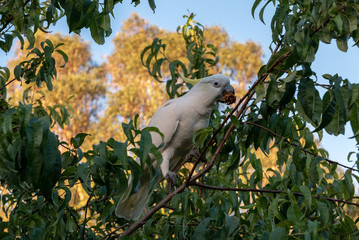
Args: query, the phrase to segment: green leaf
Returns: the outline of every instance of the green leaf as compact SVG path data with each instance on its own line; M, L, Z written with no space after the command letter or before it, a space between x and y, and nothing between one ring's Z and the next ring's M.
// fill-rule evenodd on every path
M322 110L322 102L319 93L316 89L312 80L305 77L301 79L299 86L298 96L299 102L303 110L307 117L311 120L314 125L318 125L319 121L320 121L320 117Z
M359 112L359 108L357 104L353 104L351 111L350 119L350 123L352 128L352 130L357 142L359 143Z
M9 52L11 49L12 44L13 40L13 36L10 34L4 34L5 44L4 43L5 49L2 49L6 52Z
M90 134L84 133L79 133L73 138L71 138L71 144L75 147L73 148L78 148L82 146L80 145L82 145L84 141L87 136L90 136Z
M115 141L113 145L114 153L117 158L117 162L114 164L121 164L124 169L127 170L128 170L128 164L126 160L127 160L127 144L121 142Z
M318 209L320 214L321 222L321 226L326 226L329 220L330 215L329 210L326 204L320 201L317 201Z
M340 134L344 134L345 132L345 122L344 117L341 113L338 103L335 107L335 112L332 120L325 128L325 129L329 134L333 134L336 136Z
M265 94L265 92L266 92L263 84L260 84L256 86L255 89L256 95L255 104L259 102L264 98Z
M279 226L280 227L276 227L273 231L272 233L271 231L270 238L268 239L273 240L284 240L288 239L287 232L288 231L284 228Z
M302 193L303 194L306 201L308 207L311 208L312 200L311 192L309 188L307 186L303 185L302 185L299 187Z
M212 134L214 130L213 127L206 127L208 128L203 128L196 131L193 135L192 142L196 145L200 147L203 147L205 141L207 137L211 135Z
M64 64L59 67L65 67L65 66L68 61L68 57L66 53L61 50L57 49L56 52L58 52L62 56L64 60Z
M16 114L16 109L12 108L10 109L9 109L5 112L3 122L3 131L5 135L8 139L9 142L11 142L12 137L11 137L13 134L13 124L12 126L13 119L13 115Z
M99 28L95 15L92 15L92 17L90 23L90 29L91 35L94 40L97 44L103 45L105 42L104 36L104 32L101 30Z
M271 79L271 80L267 89L266 97L266 101L269 106L275 106L280 101L281 95L280 91L279 90L278 84L276 80L277 79Z
M149 154L151 150L152 146L152 139L150 133L147 129L145 129L141 132L140 147L140 156L139 156L141 160L142 166L146 162L149 157Z
M43 157L40 153L40 147L43 140L43 124L41 120L36 118L32 117L29 122L27 127L26 128L26 156L28 160L30 174L30 178L32 182L35 187L38 186L39 178L40 180L42 166L43 162Z
M230 117L231 121L234 126L234 127L238 129L240 126L240 124L239 120L235 115L231 115Z
M323 98L323 101L330 101L322 115L322 119L320 125L313 131L315 132L319 131L326 127L333 119L335 112L336 99L334 98L333 98L330 100L330 91L326 92Z
M28 45L27 50L29 50L33 48L35 43L35 38L34 34L30 28L28 28L26 34L26 38L27 38L29 42L29 47Z
M345 200L349 200L353 198L355 190L355 188L353 184L353 180L349 171L346 171L344 175L344 186L345 186L344 190L344 194Z
M150 7L153 11L154 12L155 12L156 4L155 6L155 1L153 0L148 0Z
M264 13L265 9L267 6L271 1L267 1L260 11L259 13L259 17L262 23L265 24L264 19Z
M293 98L295 94L296 90L296 81L294 80L291 81L286 83L285 86L285 91L281 99L280 98L279 106L281 106L283 107L290 102Z
M23 74L23 72L21 64L17 65L14 69L14 74L16 79L20 81L21 81L21 77Z
M48 130L47 136L46 143L44 147L44 155L42 171L40 184L40 189L46 199L52 201L52 190L54 186L58 180L61 174L61 155L58 149L58 140L55 134Z
M210 217L206 217L208 218L203 219L196 228L194 233L192 237L192 239L207 239L210 235L210 224L214 219Z
M338 30L339 34L341 34L343 29L343 20L341 14L337 14L333 20L336 25L336 26Z
M255 18L254 14L256 9L262 0L255 0L255 2L254 2L252 7L251 10L252 17Z
M343 52L347 52L348 48L348 44L347 41L343 41L338 39L336 41L338 49L342 51Z
M19 32L19 31L14 30L13 32L14 34L19 40L21 44L20 47L21 50L23 50L24 44L24 39L20 33Z

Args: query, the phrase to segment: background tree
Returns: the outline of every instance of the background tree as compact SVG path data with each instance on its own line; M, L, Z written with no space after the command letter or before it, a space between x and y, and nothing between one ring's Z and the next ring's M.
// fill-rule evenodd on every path
M267 5L273 2L276 8L271 25L274 48L270 60L258 71L257 78L232 109L215 109L209 127L196 132L195 143L202 155L179 171L180 182L170 194L165 181L159 185L152 196L148 210L137 222L129 222L114 215L114 209L127 187L129 173L136 185L150 153L162 160L148 137L151 129L141 129L138 117L121 124L126 140L118 141L112 138L94 145L86 153L80 149L87 135L80 132L67 143L60 142L50 127L53 123L61 125L64 121L42 106L23 102L12 104L6 98L6 87L18 80L26 84L35 83L53 90L53 81L58 75L55 56L61 56L66 64L68 58L60 46L47 39L34 48L35 40L34 32L66 15L70 31L78 32L83 28L89 27L93 38L100 44L111 32L109 15L115 2L55 1L50 2L10 1L1 3L0 48L7 52L14 38L26 37L30 44L29 51L31 57L17 64L13 69L14 77L10 77L10 69L3 67L0 75L2 96L0 122L0 181L2 188L2 207L6 218L1 219L1 238L12 239L17 237L36 239L98 238L107 239L124 237L143 239L160 238L199 239L211 237L221 239L356 239L358 235L357 220L349 217L347 208L359 205L351 201L355 198L354 180L359 169L346 166L342 178L336 171L339 163L329 159L325 150L318 148L314 136L325 131L334 135L343 134L345 123L350 122L354 135L358 141L358 86L338 76L324 75L320 82L310 67L320 43L336 39L339 49L346 51L348 39L358 42L358 3L354 1L265 1L258 14L261 20ZM194 21L194 15L190 13L185 24L177 30L182 34L187 60L172 58L166 54L169 43L157 37L140 53L140 59L155 80L166 80L166 91L171 98L185 93L184 86L178 79L179 73L194 78L206 76L222 67L217 48L206 41L203 26ZM74 197L71 190L79 185L89 196L83 206L73 206ZM263 169L261 150L266 156L272 148L276 152L276 169ZM255 0L252 15L263 1ZM316 88L323 88L325 93L321 96ZM143 164L138 164L133 160L138 156ZM150 8L155 9L154 1L149 0ZM61 146L68 147L63 153L58 150ZM232 75L243 74L240 70ZM233 72L224 67L223 71Z
M104 66L97 66L91 58L91 53L89 47L89 43L87 43L78 36L63 36L59 34L48 34L41 32L36 35L35 47L40 47L40 44L48 38L52 43L56 44L63 43L62 49L67 52L71 52L73 56L66 64L66 68L58 68L56 78L53 82L53 87L57 91L52 91L36 86L36 83L29 84L26 89L20 86L20 81L17 85L13 84L8 89L8 95L11 100L10 104L15 104L23 98L24 91L26 91L26 101L36 105L39 99L44 108L49 108L55 117L59 118L60 125L56 125L56 132L61 136L61 140L69 142L72 137L78 133L84 132L95 133L94 123L98 121L101 102L105 101L104 97L107 83L106 72ZM16 49L15 56L9 63L9 67L15 67L16 63L23 61L27 59L27 50ZM53 57L58 64L57 67L65 64L61 54ZM61 109L56 107L63 105L68 106L68 113L61 113ZM71 115L71 121L67 121L69 116L62 115L67 114Z

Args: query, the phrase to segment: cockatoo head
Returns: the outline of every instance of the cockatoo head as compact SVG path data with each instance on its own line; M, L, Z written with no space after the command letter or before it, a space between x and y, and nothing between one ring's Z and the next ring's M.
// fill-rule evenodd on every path
M201 93L205 95L207 99L215 104L217 101L229 104L235 103L235 98L234 94L235 92L234 88L230 84L230 79L226 76L222 74L216 74L211 76L200 79L188 79L181 76L181 78L185 81L190 83L195 86L189 91L194 93L192 94L197 94Z

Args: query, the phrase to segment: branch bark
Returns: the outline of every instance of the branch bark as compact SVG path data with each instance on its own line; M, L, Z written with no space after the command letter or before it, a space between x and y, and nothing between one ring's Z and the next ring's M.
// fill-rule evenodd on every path
M266 193L277 194L283 193L287 194L287 192L280 190L261 189L251 188L237 188L221 187L208 185L197 182L194 182L190 184L192 185L213 190L228 191L248 192ZM323 196L315 195L311 196L317 199L323 199L338 203L344 203L349 205L353 205L359 207L359 204L357 203L352 202L340 199L336 199ZM292 192L293 195L298 196L305 196L301 193L297 192Z

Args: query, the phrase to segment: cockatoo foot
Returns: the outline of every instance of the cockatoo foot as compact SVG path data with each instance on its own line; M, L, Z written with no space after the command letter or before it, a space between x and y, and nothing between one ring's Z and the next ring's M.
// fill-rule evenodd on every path
M170 185L174 185L175 184L177 180L177 176L176 173L170 171L166 174L165 178L168 182Z
M187 155L185 161L186 162L194 163L194 161L200 157L200 152L196 149L192 149ZM201 161L204 162L204 160L205 159L201 158Z

